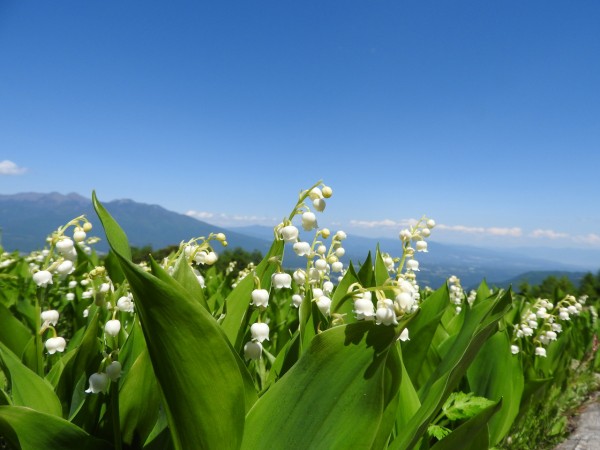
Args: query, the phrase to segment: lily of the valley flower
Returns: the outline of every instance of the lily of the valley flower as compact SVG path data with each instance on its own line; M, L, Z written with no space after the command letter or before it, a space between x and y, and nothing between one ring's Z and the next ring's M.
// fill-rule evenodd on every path
M371 299L370 292L365 292L361 297L357 298L354 302L354 311L353 311L356 315L357 320L373 320L375 316L375 311L373 303Z
M106 391L109 383L109 376L105 373L93 373L89 378L89 388L84 392L89 393L97 393Z
M317 306L321 312L324 316L329 316L330 314L330 307L332 302L330 298L324 295L322 295L317 298L316 302Z
M45 287L49 284L53 284L52 275L50 272L46 270L36 272L33 276L33 279L37 286L40 287Z
M289 274L285 273L276 273L273 275L272 282L274 289L291 288L291 284L292 278Z
M403 330L398 338L400 341L404 342L411 339L409 337L409 332L408 328L403 329Z
M261 357L262 351L262 343L254 341L250 341L245 344L244 349L244 355L247 360L257 360Z
M266 308L268 306L269 296L269 292L265 289L254 289L251 294L252 302L252 306L262 307Z
M44 323L43 325L50 325L54 326L57 324L59 317L59 312L56 310L47 310L41 312L41 318Z
M305 231L310 231L317 227L317 220L315 214L309 211L308 212L304 212L302 215L302 226Z
M64 255L70 254L71 252L74 248L74 241L69 238L65 238L60 240L56 243L55 249L61 254Z
M309 256L311 252L311 247L309 243L305 242L301 241L303 242L297 242L293 244L293 249L295 253L299 256Z
M113 381L117 381L119 377L120 378L122 370L122 367L119 361L113 361L107 366L105 370L107 376Z
M105 327L105 333L110 336L114 337L118 335L121 328L121 324L119 320L115 319L106 322Z
M262 343L265 339L269 341L269 326L265 323L258 322L251 325L250 329L252 337L252 339L258 342Z
M298 294L294 294L292 297L292 304L294 307L299 308L303 300L303 298L302 296Z
M298 241L298 237L299 233L298 229L294 226L293 225L289 225L284 227L280 229L280 234L283 240L287 243L294 243Z
M66 342L64 338L62 337L53 337L49 339L45 342L45 346L49 354L53 354L57 352L64 352L66 346Z

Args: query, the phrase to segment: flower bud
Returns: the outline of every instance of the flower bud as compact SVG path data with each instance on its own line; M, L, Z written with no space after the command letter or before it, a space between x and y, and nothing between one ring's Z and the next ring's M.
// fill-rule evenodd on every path
M324 198L329 198L331 197L333 192L331 187L327 186L323 186L322 190L322 194Z
M331 232L330 231L328 228L323 228L324 229L320 230L320 233L324 239L330 238L329 237Z
M297 285L304 285L306 280L306 275L305 271L301 269L297 269L293 274L293 278Z
M314 200L322 198L323 196L321 189L317 187L315 187L309 192L309 196L311 200Z
M119 334L121 328L121 324L119 320L115 319L114 320L110 320L106 322L105 327L105 332L107 335L115 337Z
M331 268L332 272L341 272L343 269L343 263L338 261L331 264Z
M427 228L432 229L436 226L436 224L435 220L431 219L428 219L426 223Z
M122 367L119 361L114 361L106 367L105 371L107 375L112 381L117 381L119 377L120 378L122 370Z
M326 270L328 266L328 264L326 260L322 258L320 258L315 261L315 268L317 268L319 270Z
M85 222L83 225L83 231L87 232L91 231L92 228L92 224L89 222Z
M79 227L76 227L73 234L73 240L78 243L84 241L87 235L83 229Z

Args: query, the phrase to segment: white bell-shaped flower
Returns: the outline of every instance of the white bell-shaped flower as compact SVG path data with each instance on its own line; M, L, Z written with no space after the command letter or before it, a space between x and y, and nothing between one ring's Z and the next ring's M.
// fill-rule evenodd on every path
M324 316L329 316L330 314L331 299L324 295L322 295L317 298L316 302L317 306L321 312Z
M298 294L294 294L292 297L292 305L297 308L299 308L302 303L303 299L303 297L302 296Z
M47 310L41 312L41 318L45 325L50 325L55 326L57 323L59 319L59 312L56 310Z
M269 292L265 289L254 289L251 294L252 301L252 305L258 307L262 307L266 308L268 306L269 296Z
M337 273L341 272L343 269L343 263L339 261L337 261L331 264L331 268L332 272Z
M117 381L119 377L120 378L122 370L122 367L119 361L113 361L106 367L105 371L107 375L112 381Z
M315 187L309 192L309 196L311 200L313 200L323 198L323 194L320 188L316 187Z
M40 287L45 287L49 284L53 284L52 275L50 272L46 270L42 270L37 272L33 274L33 280L39 288Z
M310 243L302 241L301 242L297 242L293 244L293 249L295 253L299 256L310 256L311 251L311 247Z
M296 284L300 285L300 286L305 284L306 278L306 273L305 271L301 269L297 269L297 270L293 272L293 280L294 280Z
M65 237L57 242L55 246L56 250L61 254L64 255L68 254L73 250L74 246L74 241L69 238Z
M326 260L324 258L320 258L315 261L315 268L318 270L324 271L325 270L328 268L328 264Z
M409 337L409 332L408 328L404 328L397 340L404 342L411 339Z
M323 292L327 295L331 294L334 288L334 284L330 281L325 281L323 284Z
M537 356L544 357L548 356L546 354L546 350L544 347L538 346L535 350L535 355Z
M120 297L117 301L117 308L121 311L131 313L135 312L134 311L134 303L132 297L128 296L124 296Z
M250 341L245 344L244 349L244 355L247 360L257 360L261 357L262 351L262 343L254 341Z
M317 222L316 215L313 213L309 211L302 213L302 226L305 231L310 231L317 227Z
M373 303L369 298L361 297L354 300L354 311L353 311L356 315L357 320L372 320L375 316L375 311Z
M115 337L119 334L121 328L121 324L119 320L115 319L106 322L104 330L107 335Z
M66 342L64 338L62 337L53 337L49 339L45 342L45 346L49 354L53 354L57 352L64 352L66 346Z
M409 259L406 263L406 266L408 270L415 271L419 271L419 263L418 261L413 259Z
M393 310L389 308L384 306L385 307L378 307L375 317L376 317L376 324L378 325L382 324L387 326L392 325L397 325L397 321Z
M318 198L313 200L313 206L315 209L316 210L320 212L324 211L326 204L325 200L321 198Z
M413 306L415 302L412 294L407 292L402 292L395 297L395 302L401 310L408 313L412 311Z
M345 249L342 247L338 247L334 252L335 255L339 258L343 257L345 254Z
M298 241L299 230L295 226L291 225L289 225L284 227L280 229L280 234L283 240L287 243L294 243Z
M423 240L418 240L415 245L416 251L421 252L428 252L427 248L428 246L427 242Z
M274 289L291 288L292 276L286 273L276 273L273 275L272 282Z
M512 354L516 354L519 353L519 349L520 350L518 346L516 345L511 345L511 352Z
M97 393L106 391L109 384L109 376L105 373L93 373L89 378L89 387L84 391L87 393Z
M265 340L269 340L269 327L266 323L259 322L252 324L251 328L250 328L252 339L261 343Z
M211 265L215 264L218 259L218 255L215 252L211 251L205 256L204 263L207 265Z
M432 229L436 226L436 224L435 220L431 219L428 219L426 223L427 228Z
M56 273L58 273L61 277L65 277L71 273L75 270L73 262L69 260L64 260L64 261L60 263L56 269Z
M67 293L65 297L67 301L73 301L75 298L75 294L73 293Z

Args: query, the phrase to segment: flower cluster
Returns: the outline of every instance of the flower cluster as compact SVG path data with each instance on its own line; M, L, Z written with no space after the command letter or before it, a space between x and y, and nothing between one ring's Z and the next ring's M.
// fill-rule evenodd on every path
M587 296L583 296L578 299L572 295L567 295L555 305L547 299L538 298L534 303L524 308L521 313L520 323L515 327L513 335L513 343L511 346L511 352L515 354L519 353L526 344L528 338L534 346L534 355L542 357L546 357L546 348L550 343L558 338L558 334L563 331L563 325L571 320L571 316L576 316L580 314L586 301Z

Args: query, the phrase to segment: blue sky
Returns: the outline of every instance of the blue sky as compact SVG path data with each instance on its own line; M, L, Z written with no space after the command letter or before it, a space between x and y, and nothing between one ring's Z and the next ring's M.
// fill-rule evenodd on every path
M129 198L184 213L191 212L209 222L227 226L271 223L288 214L299 190L322 178L335 191L319 223L366 236L395 236L408 219L429 215L441 225L431 239L495 246L571 246L600 248L600 30L600 3L593 1L308 1L204 2L182 1L37 1L3 0L0 11L0 193L71 191L89 196L94 188L102 200Z

